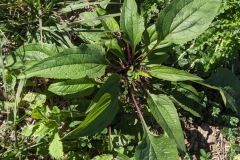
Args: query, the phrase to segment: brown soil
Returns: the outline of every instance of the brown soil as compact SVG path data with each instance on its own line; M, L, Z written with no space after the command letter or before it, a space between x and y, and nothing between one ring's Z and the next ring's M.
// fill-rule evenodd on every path
M185 142L187 149L187 150L193 158L195 160L201 159L200 158L200 152L199 154L200 149L204 149L207 152L211 152L212 158L210 159L217 160L227 160L229 159L229 155L228 155L230 147L230 143L226 140L220 132L223 127L219 126L213 126L209 124L205 123L203 123L200 125L192 124L185 122L184 123L185 138Z

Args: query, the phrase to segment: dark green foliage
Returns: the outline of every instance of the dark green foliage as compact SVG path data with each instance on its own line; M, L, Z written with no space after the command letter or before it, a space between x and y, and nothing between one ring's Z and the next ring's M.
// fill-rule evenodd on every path
M12 52L8 52L10 47L2 50L6 56L2 57L1 67L5 93L0 109L7 112L6 123L1 125L0 139L3 143L0 154L1 159L37 159L41 158L50 159L138 159L165 159L174 160L186 155L185 139L181 121L188 119L193 121L207 118L220 123L228 121L234 128L223 132L231 132L228 137L232 143L231 158L239 151L234 142L239 121L236 117L240 114L239 90L240 82L238 77L239 59L238 55L239 49L239 3L227 1L223 5L221 0L125 0L122 4L117 1L104 0L94 1L23 1L0 2L0 16L5 23L0 24L1 46L7 46L7 37L21 47ZM204 159L210 158L211 154L204 150L200 150L199 158ZM4 131L10 138L6 140L2 139ZM121 14L117 8L121 5ZM231 67L231 71L224 67ZM11 140L15 144L8 144ZM15 136L11 137L11 131ZM11 13L16 13L11 17Z

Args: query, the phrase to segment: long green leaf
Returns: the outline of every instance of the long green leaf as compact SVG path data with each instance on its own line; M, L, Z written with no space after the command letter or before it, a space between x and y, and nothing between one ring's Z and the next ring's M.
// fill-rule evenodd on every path
M119 91L118 84L120 80L120 76L116 74L112 74L114 75L111 75L100 89L95 96L91 102L90 106L89 107L86 112L88 112L95 107L96 103L98 103L99 99L106 93L108 93L113 97L115 97L118 93Z
M19 103L20 99L20 95L21 95L23 89L26 82L26 79L21 79L18 85L17 92L15 98L15 104L13 110L13 121L14 127L15 137L16 141L15 139L15 145L18 146L18 142L17 131L17 116Z
M91 91L96 84L97 83L92 80L87 78L81 78L83 79L72 80L68 80L55 83L51 84L48 89L50 91L58 95L63 95L61 96L68 95L78 93L78 95L82 95L80 96L82 97L86 96L89 91Z
M159 95L149 94L149 96L147 100L148 103L152 114L159 124L164 130L168 135L170 138L174 139L175 142L180 151L185 152L186 152L183 133L179 119L177 111L174 105L169 98L165 95Z
M95 108L91 110L83 122L75 129L69 133L63 138L66 139L70 139L79 137L84 136L92 135L103 130L106 126L110 124L115 116L118 110L118 101L116 97L115 98L111 97L111 95L107 93L103 95L96 105Z
M102 76L105 72L105 68L107 67L108 63L104 56L105 52L103 48L97 45L81 45L80 47L76 48L71 48L68 50L63 51L62 53L45 59L36 64L22 73L17 77L20 79L34 77L34 76L39 77L51 78L66 79L79 79L88 76L89 78L93 78Z
M42 60L49 57L57 54L62 51L62 48L58 47L55 46L57 45L42 43L44 44L34 43L32 44L25 44L20 47L14 52L8 55L7 58L7 67L10 67L14 69L18 69L23 67L28 68Z
M117 96L119 91L118 84L120 80L120 76L116 74L112 74L114 75L110 76L94 97L91 103L87 112L89 112L89 113L84 121L75 129L68 134L63 138L75 138L81 136L91 135L97 132L99 132L103 130L106 126L110 124L117 113L119 107L118 104L118 100Z
M157 78L169 81L187 81L185 80L194 81L203 81L203 79L195 75L189 73L185 71L176 69L171 67L163 66L153 66L155 67L151 67L148 71L152 76Z
M153 134L148 131L145 131L144 134L143 139L136 149L135 158L137 160L177 160L178 158L178 154L176 145L171 138L170 138L165 135L158 136L154 136Z
M195 38L205 31L209 26L211 22L216 15L221 4L222 0L175 0L163 10L160 13L156 23L156 29L158 33L159 39L161 41L163 40L178 44L181 44Z
M135 53L135 48L137 44L141 41L143 30L144 32L144 19L138 14L137 7L135 0L126 0L128 1L124 1L123 6L122 13L120 17L120 27L124 34L123 37L126 42L129 43L132 48L133 54Z

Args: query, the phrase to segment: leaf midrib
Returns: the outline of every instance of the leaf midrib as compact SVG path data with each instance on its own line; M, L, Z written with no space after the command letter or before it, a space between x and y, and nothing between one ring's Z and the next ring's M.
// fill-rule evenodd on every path
M165 124L167 127L171 132L172 137L174 137L174 141L180 146L181 146L175 138L176 138L173 133L173 131L167 124L166 120L163 118L163 120ZM158 106L152 98L151 96L152 101L156 107L157 106ZM157 109L158 114L159 112L162 117L163 117L160 111L158 110ZM168 116L172 118L170 115L170 113L169 115L167 111ZM162 108L166 111L166 110L163 106ZM173 121L175 125L177 124ZM172 120L172 119L171 118L171 120Z
M179 24L178 24L173 28L172 29L173 30L169 30L169 34L172 34L170 33L174 32L174 30L182 24L182 23L183 22L191 16L196 12L199 11L200 8L206 4L207 4L206 0L204 4L203 2L203 5L202 5L196 9L193 13L186 17L182 22L179 22ZM191 2L190 2L178 11L174 18L172 19L172 23L173 21L176 17L177 14L181 11L189 4L193 2L192 0ZM165 39L167 36L169 35L165 36ZM171 28L171 26L169 27Z

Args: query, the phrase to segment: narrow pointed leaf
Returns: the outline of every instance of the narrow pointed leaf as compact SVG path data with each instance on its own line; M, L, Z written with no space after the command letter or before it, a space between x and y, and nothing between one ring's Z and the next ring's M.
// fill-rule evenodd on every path
M107 67L108 63L104 55L105 52L103 48L97 45L82 45L78 48L72 48L68 50L63 51L62 53L45 59L36 64L22 73L17 77L20 79L34 77L34 76L39 77L51 78L68 79L79 79L84 77L87 76L90 78L99 77L105 74L105 68Z
M177 160L178 158L178 154L176 145L173 140L165 135L158 136L154 136L153 134L148 131L145 131L144 134L143 138L140 144L137 146L135 155L135 159L138 160Z
M175 0L163 10L160 13L156 23L156 29L158 33L159 40L169 41L173 43L180 44L184 43L190 40L195 38L205 31L209 26L212 20L213 20L217 13L222 1L220 0Z
M174 139L175 143L176 143L179 150L183 152L186 152L183 133L179 119L177 111L174 105L169 98L165 95L159 95L149 94L148 101L147 99L151 112L156 120L163 129L168 135L170 138Z
M58 95L64 96L65 95L69 95L77 93L83 97L87 95L88 95L89 91L91 91L96 84L94 81L88 78L81 78L83 79L72 80L68 80L55 83L51 84L48 89L50 91Z
M124 34L123 37L126 42L129 43L132 49L133 53L135 52L135 48L137 44L141 41L143 30L144 32L144 19L138 14L137 7L135 0L126 0L128 1L124 1L123 6L122 13L120 17L120 27Z
M104 94L98 102L93 110L91 110L83 122L75 129L69 133L64 137L64 139L75 138L83 136L93 135L94 134L101 131L111 123L116 114L118 110L118 105L117 98L112 98L110 94L106 93L107 94Z
M185 71L176 69L171 67L163 66L153 66L155 67L151 67L148 71L152 76L157 78L169 81L187 81L185 80L194 81L203 81L203 79L195 75L189 73Z

